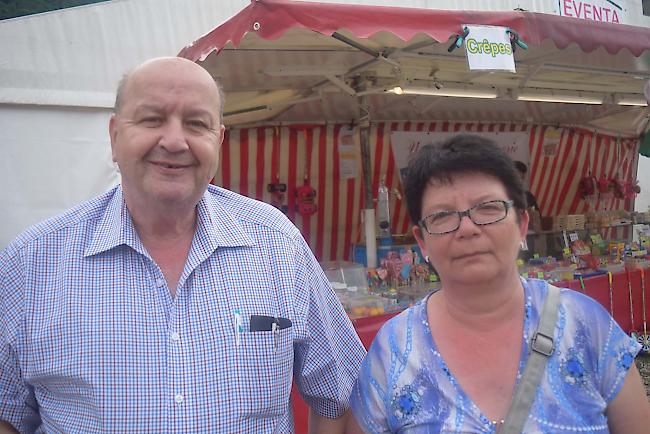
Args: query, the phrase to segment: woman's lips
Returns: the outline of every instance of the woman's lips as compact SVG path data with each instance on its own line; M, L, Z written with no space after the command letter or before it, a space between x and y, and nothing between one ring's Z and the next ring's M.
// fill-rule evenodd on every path
M478 252L465 253L458 255L456 255L452 258L455 259L465 259L474 257L482 255L487 253L489 252L480 251Z

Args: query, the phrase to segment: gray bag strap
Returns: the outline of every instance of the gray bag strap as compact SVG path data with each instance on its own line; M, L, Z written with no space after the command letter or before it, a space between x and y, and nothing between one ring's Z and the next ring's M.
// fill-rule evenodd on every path
M560 289L548 283L548 289L538 327L531 341L531 350L520 381L517 387L504 423L498 430L498 434L520 434L529 415L530 408L534 399L538 385L545 370L548 359L554 352L554 330L557 321Z

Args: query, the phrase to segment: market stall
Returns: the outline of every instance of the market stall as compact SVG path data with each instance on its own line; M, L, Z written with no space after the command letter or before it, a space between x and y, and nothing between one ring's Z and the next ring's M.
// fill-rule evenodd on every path
M526 12L447 11L292 2L262 1L253 3L239 14L184 49L179 55L198 61L223 83L227 96L225 122L229 126L220 170L215 181L236 191L286 206L287 214L303 232L320 260L350 259L350 246L365 239L361 222L363 209L374 209L373 198L383 177L389 190L399 190L399 176L390 147L390 131L527 131L530 135L530 181L545 216L583 212L588 206L577 193L580 177L591 172L628 180L635 178L638 137L643 128L644 107L616 104L624 98L641 97L643 81L650 76L642 64L647 61L648 31L637 27L578 21L569 18ZM531 49L515 51L517 73L468 71L465 57L458 50L448 53L449 38L456 36L468 22L497 25L513 30ZM394 234L406 233L409 225L400 199L391 200L391 229ZM314 188L316 206L301 213L296 193L304 185ZM431 90L431 95L398 95L388 91L404 82ZM631 209L631 199L610 198L606 209ZM549 103L553 96L558 100L601 100L598 104ZM356 154L342 144L342 138L351 136L358 149ZM287 190L281 199L270 186L284 184ZM475 97L482 91L495 92L494 98ZM536 101L525 97L534 90L539 94ZM554 140L557 146L551 151L548 141Z
M355 248L365 243L366 265L382 266L374 234L387 228L375 223L375 199L381 186L388 193L389 231L394 236L408 233L410 225L400 196L399 167L393 148L393 132L421 132L435 141L436 134L450 132L517 132L527 135L530 191L538 198L541 214L533 235L552 232L566 238L575 233L584 238L598 232L603 240L630 240L634 194L617 194L614 188L589 194L581 188L582 179L605 179L632 189L636 176L640 135L647 129L647 107L642 99L642 87L650 76L650 33L647 28L588 21L524 11L455 11L258 0L178 54L201 64L222 82L227 96L224 120L228 128L222 152L222 165L214 183L279 206L300 229L320 261L356 260ZM465 25L501 26L511 34L517 71L470 71L461 49ZM626 272L613 272L611 290L602 291L603 276L583 279L586 293L612 309L617 320L626 329L625 308L635 314L634 325L639 326L642 293L639 272L633 271L628 281ZM388 315L354 319L366 345ZM403 245L390 240L387 251L399 256L412 250L412 242L405 238ZM579 226L570 216L591 214ZM424 282L405 273L402 283ZM582 256L565 241L569 256ZM414 257L409 265L416 271L418 262ZM611 212L623 212L617 221Z

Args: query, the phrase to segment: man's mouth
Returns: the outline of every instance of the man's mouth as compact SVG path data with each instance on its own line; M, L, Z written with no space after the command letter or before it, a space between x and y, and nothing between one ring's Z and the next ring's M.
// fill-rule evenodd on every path
M151 162L155 165L168 169L181 169L189 166L187 165L164 162Z

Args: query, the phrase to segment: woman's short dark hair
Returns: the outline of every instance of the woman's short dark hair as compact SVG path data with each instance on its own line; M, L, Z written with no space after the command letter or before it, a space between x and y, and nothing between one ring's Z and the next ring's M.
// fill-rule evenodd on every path
M525 189L512 159L491 140L476 135L466 134L459 134L439 144L429 144L421 147L416 153L411 156L408 166L404 174L404 192L407 204L407 209L411 220L415 225L420 221L422 210L422 198L425 190L430 182L450 183L452 176L461 173L481 173L493 176L501 181L505 188L509 199L513 200L515 208L521 211L526 209Z

